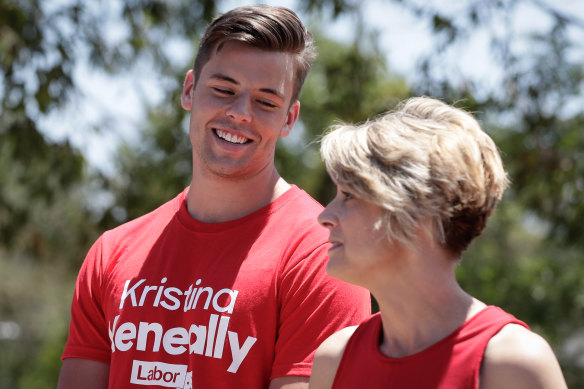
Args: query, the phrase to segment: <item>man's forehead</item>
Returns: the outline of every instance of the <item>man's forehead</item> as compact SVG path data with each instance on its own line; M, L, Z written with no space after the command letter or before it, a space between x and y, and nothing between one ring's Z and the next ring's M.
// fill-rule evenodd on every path
M289 88L293 88L293 82L295 66L293 54L275 50L267 50L236 41L227 41L213 53L209 60L204 66L207 77L239 85L244 82L254 79L258 81L257 87L264 92L274 94L283 98ZM223 56L235 56L235 58L227 58Z
M292 65L295 63L295 54L291 52L280 50L267 48L257 47L242 41L231 39L233 40L225 40L217 44L213 50L209 60L211 60L223 51L229 49L234 49L243 52L272 54L279 55Z

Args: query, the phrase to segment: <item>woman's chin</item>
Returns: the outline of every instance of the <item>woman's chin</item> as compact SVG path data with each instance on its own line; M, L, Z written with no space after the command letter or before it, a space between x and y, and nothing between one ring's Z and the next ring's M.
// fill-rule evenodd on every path
M339 279L346 282L351 282L351 273L355 273L341 261L337 260L334 258L330 258L327 264L326 269L327 274L332 277Z

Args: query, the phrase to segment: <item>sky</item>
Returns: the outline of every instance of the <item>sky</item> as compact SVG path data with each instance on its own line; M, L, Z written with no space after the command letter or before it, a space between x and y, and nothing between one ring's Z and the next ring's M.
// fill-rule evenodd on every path
M129 71L113 77L92 69L82 60L74 70L74 79L80 91L65 109L55 112L40 122L40 126L49 139L57 141L68 139L83 152L90 164L108 174L114 173L115 169L112 159L120 140L135 141L145 118L144 101L155 105L163 96L160 77L146 77L153 72L146 63L139 63ZM362 2L362 11L371 27L379 31L379 44L386 56L390 72L399 74L408 80L414 80L417 59L425 52L431 49L434 42L429 28L393 1L381 0L367 0ZM496 22L476 34L471 42L452 51L444 66L446 75L464 75L474 81L487 85L494 85L499 75L489 55L487 32L496 33L502 29L509 28L505 21ZM546 29L550 22L544 14L530 7L522 7L513 18L513 28L526 32ZM354 22L350 17L344 17L334 22L324 20L325 32L329 37L345 41L351 41ZM584 20L584 0L539 0L567 13L577 15ZM179 64L189 63L193 48L190 42L171 41L168 45L169 51L175 53L174 60ZM107 0L111 5L102 9L112 14L112 22L108 29L111 39L116 39L116 34L122 33L115 23L115 15L119 6L119 0ZM419 4L427 3L447 9L454 14L458 11L457 6L464 3L447 0L412 0ZM274 5L282 5L297 11L296 0L267 1L262 2ZM243 2L227 0L221 3L220 11L224 12ZM103 132L94 132L87 129L102 127ZM182 109L178 101L176 109ZM575 38L584 40L583 36ZM530 50L526 47L518 49ZM300 15L303 20L308 19Z

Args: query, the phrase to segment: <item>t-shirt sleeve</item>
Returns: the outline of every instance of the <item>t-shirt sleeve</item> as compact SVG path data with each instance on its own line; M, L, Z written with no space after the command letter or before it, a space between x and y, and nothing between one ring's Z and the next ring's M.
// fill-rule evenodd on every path
M371 314L371 305L370 294L366 289L352 285L328 276L325 269L327 260L327 244L323 244L315 250L298 261L292 261L284 267L279 290L280 312L278 334L275 351L275 358L272 368L271 379L284 376L310 376L312 363L316 348L331 334L343 328L360 323Z
M71 307L71 318L68 338L61 358L80 358L109 363L110 359L110 344L108 340L109 336L102 304L102 283L103 279L102 264L102 237L96 241L89 251L82 265L77 279Z

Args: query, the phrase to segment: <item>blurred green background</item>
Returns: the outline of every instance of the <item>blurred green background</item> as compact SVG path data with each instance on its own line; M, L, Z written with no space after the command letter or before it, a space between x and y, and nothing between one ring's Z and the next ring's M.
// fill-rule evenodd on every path
M291 136L278 145L277 164L282 175L326 204L335 191L319 159L317 140L324 129L338 119L357 123L386 110L400 100L413 95L430 95L473 111L501 149L512 184L485 233L465 255L457 274L464 288L487 303L498 305L526 322L552 344L570 387L584 387L584 200L584 8L582 1L506 0L467 0L459 2L408 0L301 0L282 2L296 10L315 33L319 56L301 94L301 117ZM191 65L198 36L212 16L235 5L225 1L104 0L89 2L78 0L0 0L0 389L56 387L76 273L91 243L105 230L151 210L176 195L189 182L191 158L185 117L179 98L184 73ZM141 119L125 123L118 113L89 120L94 113L81 103L92 99L81 89L82 66L106 80L157 80L156 89L143 88L140 98ZM393 25L392 38L403 39L421 52L407 72L394 70L385 46L386 30L371 21L378 6L377 20L396 23L395 15L382 15L392 6L417 23ZM103 157L108 167L93 163L88 155ZM517 19L537 29L512 28ZM54 135L63 127L75 129L66 136ZM120 99L120 111L137 110ZM130 126L132 136L118 136ZM411 35L421 28L426 35ZM402 54L389 48L397 59Z

